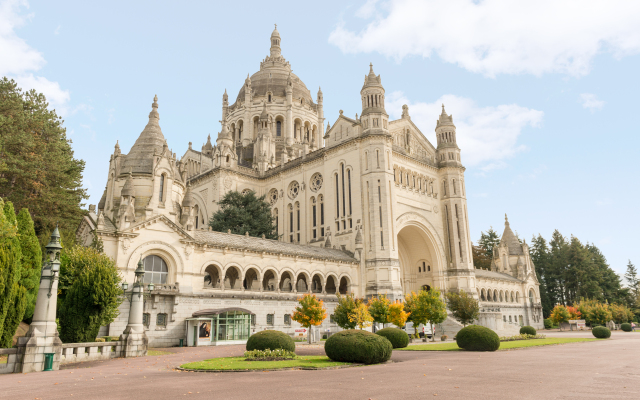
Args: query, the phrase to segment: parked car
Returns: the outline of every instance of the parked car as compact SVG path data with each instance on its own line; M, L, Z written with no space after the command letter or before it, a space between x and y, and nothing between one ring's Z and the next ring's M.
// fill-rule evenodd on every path
M420 324L418 327L418 333L421 338L427 337L427 338L431 339L433 334L433 330L431 324ZM405 326L401 328L409 335L412 336L415 332L414 326L412 322L407 322Z

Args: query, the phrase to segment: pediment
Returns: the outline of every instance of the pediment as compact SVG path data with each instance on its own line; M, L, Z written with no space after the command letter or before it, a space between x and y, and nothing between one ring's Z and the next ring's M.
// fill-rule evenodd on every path
M159 232L172 233L176 233L181 236L182 239L193 240L193 238L180 226L172 221L164 215L158 215L151 218L131 226L121 232L126 233L139 233L136 231L145 230L149 230Z

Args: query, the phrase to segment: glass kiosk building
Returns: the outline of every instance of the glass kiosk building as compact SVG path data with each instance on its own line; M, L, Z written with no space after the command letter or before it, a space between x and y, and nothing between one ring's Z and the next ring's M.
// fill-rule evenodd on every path
M251 320L254 313L246 309L238 308L225 308L223 309L207 309L198 311L193 313L192 317L186 319L187 329L187 346L204 346L230 344L245 344L251 333Z

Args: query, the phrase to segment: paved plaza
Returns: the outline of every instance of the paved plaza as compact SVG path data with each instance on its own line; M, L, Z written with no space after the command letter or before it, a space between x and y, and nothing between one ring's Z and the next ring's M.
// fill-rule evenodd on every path
M640 397L640 332L632 333L614 332L610 340L485 353L467 352L395 352L390 364L334 370L312 371L202 373L176 371L175 367L187 362L217 357L242 355L243 346L225 346L210 348L170 348L170 355L80 363L63 366L61 371L0 376L0 398L5 399L168 399L191 398L200 399L420 399L435 397L449 399L623 399ZM590 333L565 333L549 333L547 337L592 337ZM301 347L298 354L323 354L322 346Z

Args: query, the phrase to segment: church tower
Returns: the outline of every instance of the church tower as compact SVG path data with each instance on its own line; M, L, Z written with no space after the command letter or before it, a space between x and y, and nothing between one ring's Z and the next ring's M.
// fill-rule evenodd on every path
M365 206L367 210L364 215L367 219L364 225L368 235L368 242L365 250L367 283L366 284L366 296L372 296L386 293L393 298L402 298L402 289L400 280L394 277L393 271L399 268L399 263L392 226L393 218L391 206L393 177L393 172L388 168L385 155L392 153L392 143L391 136L388 130L388 115L385 109L385 91L382 85L380 75L375 74L371 63L369 74L365 76L364 84L361 90L362 111L360 121L362 125L362 136L366 138L363 144L363 154L367 166L362 177L362 192L367 196Z
M465 168L461 165L460 151L456 141L456 128L453 122L452 114L448 116L442 104L442 112L437 121L435 130L437 137L437 147L436 154L439 170L441 202L444 232L446 237L445 251L448 265L449 289L454 290L463 289L468 292L476 293L475 288L471 288L468 276L470 271L474 269L471 251L466 196L464 182L464 174Z

